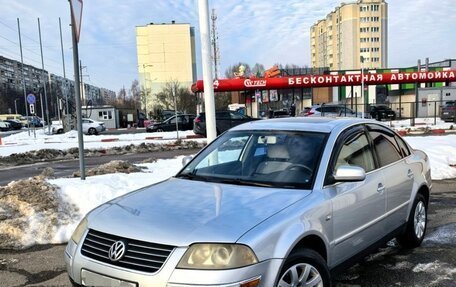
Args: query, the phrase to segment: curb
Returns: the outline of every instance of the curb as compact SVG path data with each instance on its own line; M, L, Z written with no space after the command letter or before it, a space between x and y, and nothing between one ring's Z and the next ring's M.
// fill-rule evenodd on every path
M426 130L423 130L419 131L415 130L416 131L410 130L401 130L395 132L401 136L410 136L429 135L439 135L452 134L456 134L456 130L454 129L430 129Z
M106 139L101 139L101 142L112 142L119 141L119 139L117 138L108 138Z

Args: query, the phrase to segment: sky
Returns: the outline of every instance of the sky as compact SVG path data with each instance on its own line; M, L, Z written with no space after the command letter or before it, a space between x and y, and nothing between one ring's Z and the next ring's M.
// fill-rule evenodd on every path
M318 20L323 18L343 1L335 0L209 0L209 7L216 9L220 52L220 69L222 76L227 67L242 61L252 66L256 63L262 64L267 68L276 63L287 64L310 65L310 27ZM117 92L123 87L129 88L133 80L139 78L137 64L135 27L151 23L169 23L173 20L179 23L189 23L196 28L196 52L198 65L197 78L202 79L198 10L198 0L139 0L123 1L101 0L84 0L83 18L79 46L79 53L83 67L84 81L93 85L110 89ZM388 47L388 67L406 67L416 65L418 59L424 60L427 56L433 62L456 57L456 9L455 0L389 0ZM20 61L19 43L17 29L17 17L20 21L24 58L24 62L37 67L41 67L37 18L40 18L45 69L55 74L63 76L63 72L59 30L59 17L61 18L66 72L67 77L74 77L70 28L70 11L68 1L46 0L0 0L0 55Z

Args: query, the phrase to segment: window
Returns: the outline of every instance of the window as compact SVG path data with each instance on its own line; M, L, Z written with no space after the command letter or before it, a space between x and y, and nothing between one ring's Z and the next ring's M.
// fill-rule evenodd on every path
M381 167L388 165L397 161L401 159L401 153L398 145L397 144L393 134L387 134L382 130L376 129L370 131L370 135L373 141L374 146L378 156L379 162Z
M374 170L375 166L372 151L370 148L368 140L366 136L363 132L358 132L347 138L344 144L338 154L334 170L335 170L340 166L346 165L353 166L358 166L363 168L367 172Z
M174 116L171 120L170 118L170 123L173 124L177 123L176 122L176 118ZM183 121L183 117L178 117L178 123L182 123Z
M401 152L402 156L402 157L406 157L410 155L410 152L407 145L406 144L403 139L397 136L395 136L397 142Z
M99 114L99 119L104 120L112 119L112 111L100 111Z

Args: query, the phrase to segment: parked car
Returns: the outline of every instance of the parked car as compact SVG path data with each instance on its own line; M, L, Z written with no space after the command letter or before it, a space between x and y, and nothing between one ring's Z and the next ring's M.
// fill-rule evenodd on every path
M83 118L82 121L82 127L83 133L91 135L96 135L106 130L106 129L103 122L95 121L91 119L87 118Z
M10 124L8 122L2 121L0 119L0 131L9 131L11 128Z
M424 152L412 149L403 139L389 128L371 121L356 119L302 118L257 121L237 126L217 138L193 158L184 158L185 166L175 177L121 196L94 209L80 222L68 243L64 255L69 277L75 286L241 286L312 286L329 287L331 280L330 275L353 262L358 256L374 250L394 237L405 249L420 246L425 235L427 223L427 212L431 182L429 160Z
M216 130L218 135L233 127L246 122L252 121L257 119L235 112L231 111L216 111ZM195 134L206 135L206 128L205 113L201 113L194 119L194 125L193 130Z
M11 120L7 120L3 121L6 122L10 124L11 128L11 129L18 130L22 129L23 125L22 127L22 122L19 120L12 119Z
M349 108L343 105L333 104L326 104L322 105L313 105L310 109L306 109L307 111L302 114L301 115L301 116L310 117L357 117L362 118L362 115L363 116L361 112L356 112Z
M63 134L64 132L63 124L59 123L53 123L51 127L52 134Z
M384 120L395 120L396 118L396 114L391 108L386 105L372 105L374 106L370 106L370 117L379 121Z
M151 123L146 129L147 132L154 132L175 131L176 129L176 116L173 116L161 122ZM193 124L195 117L195 115L190 114L187 114L183 115L178 115L177 119L178 121L178 129L181 130L192 130L193 128Z
M277 110L273 111L273 118L279 118L290 117L290 115L288 111L286 110Z
M42 127L46 124L45 123L40 117L36 116L24 116L21 120L21 121L25 127L28 127L30 124L30 127Z
M456 101L447 101L442 108L441 119L446 122L452 122L450 121L456 122Z

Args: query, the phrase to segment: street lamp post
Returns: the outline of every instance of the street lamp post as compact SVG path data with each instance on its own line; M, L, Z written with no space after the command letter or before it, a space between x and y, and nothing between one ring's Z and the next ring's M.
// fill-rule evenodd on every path
M364 57L362 56L360 56L361 66L361 99L363 100L362 117L364 119L365 100L364 97Z

